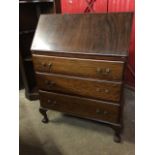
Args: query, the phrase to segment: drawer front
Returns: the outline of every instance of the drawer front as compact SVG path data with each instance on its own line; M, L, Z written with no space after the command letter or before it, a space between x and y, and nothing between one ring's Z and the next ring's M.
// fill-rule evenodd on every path
M42 107L60 111L68 113L73 114L84 117L102 120L104 121L108 121L114 123L118 123L119 116L119 112L120 108L118 105L110 104L109 104L106 102L99 101L90 99L73 96L61 94L51 93L52 92L39 91L40 97L40 102Z
M93 78L104 79L108 80L121 81L123 76L123 74L124 62L118 61L111 61L99 60L87 59L69 58L61 57L49 56L35 55L34 53L33 58L34 66L36 71L54 73L58 73L67 75L71 75L83 77L88 77Z
M36 75L39 89L51 91L58 92L75 95L79 95L81 96L94 98L104 100L110 101L114 101L118 102L120 101L121 83L116 83L106 82L102 80L96 80L92 79L80 78L68 76L64 76L56 74L47 74L37 73Z

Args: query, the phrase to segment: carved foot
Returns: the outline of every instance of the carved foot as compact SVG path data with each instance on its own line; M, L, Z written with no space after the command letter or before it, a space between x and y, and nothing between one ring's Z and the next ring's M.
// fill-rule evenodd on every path
M39 107L39 112L44 116L42 120L43 123L48 123L49 119L48 121L47 112L46 114L47 110L46 109L40 108Z
M118 143L122 142L121 141L120 131L115 131L114 137L114 141Z

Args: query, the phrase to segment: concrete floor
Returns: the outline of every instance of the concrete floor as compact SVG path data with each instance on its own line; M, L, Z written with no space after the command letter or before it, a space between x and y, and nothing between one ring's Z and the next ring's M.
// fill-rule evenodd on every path
M134 99L134 92L126 89L125 92L125 97L124 120L124 130L122 136L122 143L115 143L113 140L113 131L112 129L101 124L96 122L69 116L60 113L55 111L48 111L47 113L50 120L49 124L43 124L41 121L42 117L38 111L39 105L39 101L30 101L26 99L24 94L24 90L20 90L19 94L20 108L20 155L134 155L135 144L134 143L134 111L135 106Z

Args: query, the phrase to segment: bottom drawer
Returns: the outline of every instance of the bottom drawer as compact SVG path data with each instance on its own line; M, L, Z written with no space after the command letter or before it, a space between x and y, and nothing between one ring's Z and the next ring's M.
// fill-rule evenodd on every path
M61 94L59 94L51 92L41 91L41 90L39 91L40 97L40 102L42 107L59 111L87 118L99 120L114 123L120 123L118 122L119 118L119 113L120 109L119 105L114 105L113 103L105 102L97 100L90 99L86 98Z

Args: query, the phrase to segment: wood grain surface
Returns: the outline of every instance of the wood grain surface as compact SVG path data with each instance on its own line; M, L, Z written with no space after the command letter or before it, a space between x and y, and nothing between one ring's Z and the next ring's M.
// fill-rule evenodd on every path
M59 94L51 92L42 91L40 90L39 92L40 96L41 106L46 108L68 113L91 118L98 119L115 123L119 123L118 117L119 111L119 106L106 102L95 100L73 96L61 94Z
M55 15L41 15L37 28L31 48L32 51L48 51L54 53L64 52L65 53L81 53L90 55L95 53L97 55L123 56L128 56L128 51L130 35L132 19L132 13L106 13L104 14L75 14L69 15L67 14L63 15L59 14Z
M121 89L121 82L111 82L100 80L96 80L92 79L75 77L71 76L64 76L56 74L51 74L39 73L37 72L36 76L38 84L39 89L51 91L64 93L69 94L82 96L89 97L96 99L111 101L119 102L120 101Z
M62 57L58 57L42 55L34 55L33 53L33 60L34 66L36 71L42 72L53 73L57 73L67 75L71 75L75 76L93 78L102 79L118 81L121 81L123 76L124 62L120 61L109 61L103 60L83 59L72 58Z

